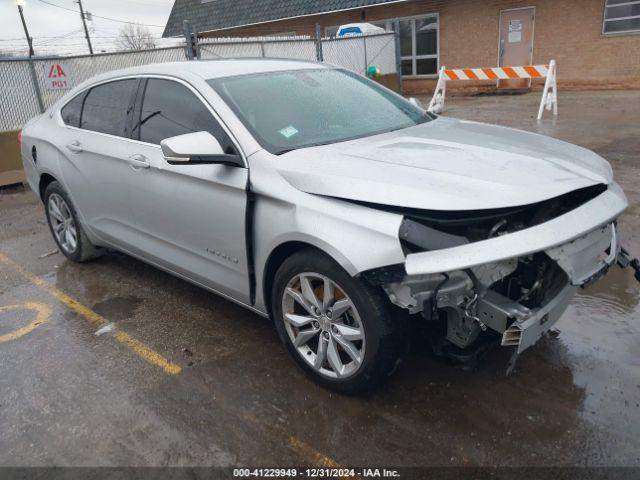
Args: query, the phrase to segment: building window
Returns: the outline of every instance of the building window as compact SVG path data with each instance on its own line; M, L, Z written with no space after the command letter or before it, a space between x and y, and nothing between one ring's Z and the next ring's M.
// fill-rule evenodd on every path
M612 34L634 32L640 32L640 0L606 0L604 18L603 33L608 34Z
M406 76L427 75L437 75L439 66L438 51L438 34L439 24L437 14L428 16L405 19L400 19L400 35L401 67L402 75Z
M439 68L439 21L438 14L432 14L424 16L403 18L399 20L400 31L401 71L403 76L437 75ZM388 31L394 31L394 19L366 22L373 25L381 27ZM326 27L325 32L326 36L335 36L339 27Z

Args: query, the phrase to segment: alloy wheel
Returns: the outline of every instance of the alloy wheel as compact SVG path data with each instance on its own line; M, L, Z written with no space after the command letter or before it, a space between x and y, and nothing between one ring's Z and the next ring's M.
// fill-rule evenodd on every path
M69 207L63 197L56 193L52 193L49 197L47 206L49 215L49 220L55 237L59 245L66 253L71 254L76 250L78 242L77 228Z
M301 357L318 373L331 378L344 378L352 375L361 367L364 357L366 344L364 328L358 312L354 304L339 285L326 276L312 272L305 272L297 275L289 281L283 293L282 306L285 328L293 345Z

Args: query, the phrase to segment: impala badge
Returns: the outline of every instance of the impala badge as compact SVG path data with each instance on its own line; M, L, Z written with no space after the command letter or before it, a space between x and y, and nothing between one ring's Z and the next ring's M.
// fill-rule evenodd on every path
M233 257L219 251L206 248L206 251L210 254L214 255L230 262L235 263L237 264L239 260L238 259L237 257Z

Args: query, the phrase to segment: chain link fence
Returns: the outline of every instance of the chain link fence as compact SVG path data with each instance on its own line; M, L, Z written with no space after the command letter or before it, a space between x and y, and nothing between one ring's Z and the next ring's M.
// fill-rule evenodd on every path
M371 35L338 39L334 38L322 41L323 60L328 63L340 66L361 74L366 74L368 66L374 65L378 67L383 75L397 72L396 46L394 32L389 34Z
M48 89L51 64L62 64L69 79L70 88L93 76L109 71L152 63L179 61L186 59L184 46L150 50L64 57L34 57L30 59L12 59L0 61L0 132L19 129L28 120L53 104L66 93L69 89Z
M198 43L198 55L200 59L241 58L258 58L262 57L277 58L286 58L317 61L315 38L304 37L269 37L223 38L207 39Z
M66 65L71 75L74 86L91 77L109 71L153 63L160 63L186 60L184 47L172 47L159 49L88 56L68 57L59 60ZM41 89L44 107L46 109L65 94L66 90L49 90L45 87L48 74L47 67L52 62L38 59L33 61L38 83Z
M0 61L0 132L15 130L19 128L32 117L40 113L40 109L38 101L38 94L33 79L35 75L33 63L26 60L20 61Z
M388 33L340 38L324 38L318 39L307 37L288 37L224 38L208 39L198 44L198 54L200 59L260 57L322 61L333 65L340 66L361 74L366 74L368 66L374 65L378 67L382 74L393 74L397 72L396 44L396 34Z
M149 50L65 57L53 56L0 60L0 132L18 130L29 119L45 110L65 94L70 88L95 75L109 71L152 63L187 60L185 46ZM356 37L319 39L307 37L211 39L197 44L197 55L199 59L257 57L321 61L348 69L364 75L370 65L378 66L382 75L398 73L397 38L394 32ZM51 89L52 64L64 66L67 89Z

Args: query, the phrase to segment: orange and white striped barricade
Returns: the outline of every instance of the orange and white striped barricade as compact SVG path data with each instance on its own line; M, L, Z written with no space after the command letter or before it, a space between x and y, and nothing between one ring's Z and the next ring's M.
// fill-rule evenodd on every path
M489 80L496 81L502 79L546 79L538 114L538 121L542 118L544 108L552 110L554 115L558 115L557 101L556 62L552 59L548 65L536 65L462 69L451 69L441 68L435 91L427 109L431 113L441 113L444 108L447 81L474 81Z

